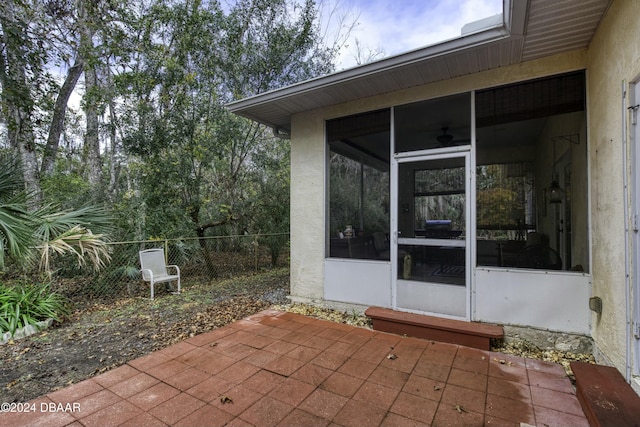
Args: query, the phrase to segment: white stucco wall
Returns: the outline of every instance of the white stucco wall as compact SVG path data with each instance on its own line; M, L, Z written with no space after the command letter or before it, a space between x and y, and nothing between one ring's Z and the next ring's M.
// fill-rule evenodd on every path
M593 295L603 299L603 312L601 316L593 315L593 336L597 347L610 362L623 373L626 366L626 294L625 271L623 173L622 163L623 153L623 117L622 92L623 81L629 82L640 76L640 2L636 0L615 0L608 10L588 48L588 114L590 149L593 250Z
M291 234L291 255L290 259L291 281L291 297L306 299L323 299L323 270L325 231L324 213L325 209L325 146L323 142L324 128L324 118L317 114L301 114L292 118L291 159L291 203L290 212Z

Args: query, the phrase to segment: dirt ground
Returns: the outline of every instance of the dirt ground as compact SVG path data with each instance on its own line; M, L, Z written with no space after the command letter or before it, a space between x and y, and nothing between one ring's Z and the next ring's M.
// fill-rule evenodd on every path
M111 304L95 305L40 333L0 346L0 358L2 365L0 372L0 402L25 402L63 387L99 374L134 359L194 335L220 327L276 304L285 304L289 286L289 269L279 269L260 274L226 280L212 284L183 288L182 294L175 295L161 291L154 301L142 297L126 298Z

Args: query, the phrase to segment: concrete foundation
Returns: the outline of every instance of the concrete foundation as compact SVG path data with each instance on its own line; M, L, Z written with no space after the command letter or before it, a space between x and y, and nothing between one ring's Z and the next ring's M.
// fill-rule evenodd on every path
M592 338L587 336L575 334L571 334L538 329L528 327L508 326L504 326L504 341L507 343L525 340L533 344L541 349L563 351L575 353L585 353L589 354L593 353L594 348Z

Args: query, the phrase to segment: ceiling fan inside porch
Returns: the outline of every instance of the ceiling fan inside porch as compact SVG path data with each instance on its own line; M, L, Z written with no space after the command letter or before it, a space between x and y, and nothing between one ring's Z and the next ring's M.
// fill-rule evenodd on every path
M437 140L441 145L442 146L446 146L450 145L453 141L453 135L447 133L448 129L448 127L442 127L441 129L443 133L442 134L437 136Z
M448 147L452 146L459 145L466 143L468 144L471 140L454 140L454 136L447 132L449 128L446 126L441 127L442 133L436 137L440 147Z

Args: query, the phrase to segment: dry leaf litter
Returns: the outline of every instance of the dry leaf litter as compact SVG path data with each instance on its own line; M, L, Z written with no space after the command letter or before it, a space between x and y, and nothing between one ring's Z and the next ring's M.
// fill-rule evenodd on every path
M590 363L596 363L592 354L584 353L575 353L566 351L543 349L525 340L521 340L516 342L504 343L505 342L497 343L492 347L492 351L528 358L561 364L570 378L573 378L573 374L570 368L570 362L574 361L578 361ZM291 312L313 317L356 326L370 328L372 327L370 319L363 315L355 311L348 313L317 306L304 304L291 304L289 305L280 305L274 306L275 309ZM390 358L396 355L390 354Z

